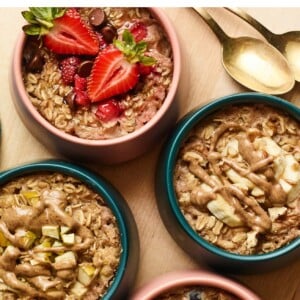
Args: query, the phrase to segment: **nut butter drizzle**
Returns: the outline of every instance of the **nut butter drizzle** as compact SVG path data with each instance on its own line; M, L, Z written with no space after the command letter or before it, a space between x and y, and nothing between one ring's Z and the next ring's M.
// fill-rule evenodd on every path
M210 201L215 199L215 193L220 193L225 200L234 208L236 213L240 217L244 224L251 228L255 231L263 233L271 230L271 220L266 212L255 199L248 197L240 190L236 186L232 185L224 175L220 167L220 162L230 167L242 176L247 178L263 190L273 206L284 205L287 200L287 195L284 191L279 183L275 181L272 170L269 166L273 163L274 159L272 156L265 157L265 153L255 150L254 146L249 137L259 134L258 130L251 128L249 129L233 122L228 122L220 125L214 132L208 152L206 155L210 167L221 182L211 177L205 169L201 167L196 159L186 159L189 163L189 171L212 188L212 192L201 192L199 187L192 195L193 198L197 197L197 202L205 205ZM246 168L242 167L236 162L227 158L222 158L221 154L215 150L217 144L220 138L228 131L231 132L237 132L236 137L238 144L239 153L248 164ZM254 171L267 170L271 181L269 181L259 176ZM241 204L242 203L252 211L246 211Z
M5 237L11 244L4 251L0 258L0 277L5 284L23 294L33 297L40 297L43 299L63 299L67 295L63 289L61 281L70 277L70 272L74 273L72 269L57 270L55 279L50 281L46 279L51 275L51 271L55 267L55 263L42 261L44 263L37 265L33 265L26 263L18 266L17 261L23 253L18 249L23 247L17 234L13 234L10 232L16 232L21 229L29 230L34 232L41 231L41 226L52 224L63 226L67 226L71 229L81 238L82 242L70 246L42 248L29 250L33 255L37 252L59 252L68 250L76 252L84 251L90 247L93 242L93 234L88 228L80 224L65 212L66 200L64 192L54 190L46 190L41 194L39 203L34 207L30 206L17 207L17 206L4 208L1 216L0 225L0 229ZM28 281L33 283L37 286L47 285L47 289L53 286L56 290L51 290L51 293L47 293L41 290L26 284L17 278L18 275L28 277Z

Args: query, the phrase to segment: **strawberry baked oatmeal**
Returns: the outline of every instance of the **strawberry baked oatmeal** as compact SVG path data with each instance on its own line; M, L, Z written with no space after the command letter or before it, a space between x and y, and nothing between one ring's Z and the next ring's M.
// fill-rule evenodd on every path
M189 287L184 287L172 290L160 296L154 298L154 300L239 300L238 298L220 289L211 287L195 287L191 286Z
M86 299L101 299L106 292L115 276L120 261L121 249L120 235L115 216L99 195L77 179L64 174L43 172L17 178L1 187L0 194L0 299L21 299L25 300L34 299L65 299L69 300Z
M32 8L21 13L28 23L22 27L27 36L23 52L22 68L24 85L31 101L40 114L55 127L69 134L85 139L95 140L116 138L135 131L151 120L163 103L172 80L173 66L172 49L163 28L147 8Z
M174 175L174 184L179 206L190 226L203 238L213 244L227 251L244 255L267 253L286 245L300 236L300 123L290 115L267 105L259 104L245 105L229 106L210 115L195 126L181 147L177 160Z

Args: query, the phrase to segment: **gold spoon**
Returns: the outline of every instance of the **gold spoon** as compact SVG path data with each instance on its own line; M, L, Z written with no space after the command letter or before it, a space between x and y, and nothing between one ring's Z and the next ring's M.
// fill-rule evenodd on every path
M193 8L203 19L216 35L222 45L223 51L223 65L225 69L236 81L250 89L256 91L271 94L282 94L287 92L292 89L295 83L294 76L286 60L276 48L261 40L249 37L230 38L220 27L208 13L204 8Z
M246 13L240 9L236 8L225 8L227 9L247 22L251 25L265 37L267 41L278 49L286 58L294 74L296 81L300 81L300 31L292 31L281 34L277 34L273 33L251 16Z

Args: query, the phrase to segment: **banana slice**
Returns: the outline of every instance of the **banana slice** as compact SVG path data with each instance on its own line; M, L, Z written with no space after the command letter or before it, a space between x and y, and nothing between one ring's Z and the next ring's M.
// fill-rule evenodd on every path
M209 202L207 205L208 210L218 219L224 223L231 227L238 227L243 225L243 223L239 216L235 214L234 209L231 205L227 203L227 202L221 195L217 194L216 199Z
M297 183L300 179L300 166L298 162L296 160L293 155L289 154L276 158L274 161L275 171L275 178L279 180L279 179L283 179L284 180L288 183L293 185Z
M226 174L230 181L232 182L244 190L252 189L254 188L254 184L251 181L244 177L240 176L237 172L232 169L230 169L226 171Z
M260 138L256 138L254 142L254 145L256 149L265 151L270 155L274 157L277 157L281 155L283 151L282 151L281 147L277 145L278 144L271 139L272 138L267 137L264 137Z

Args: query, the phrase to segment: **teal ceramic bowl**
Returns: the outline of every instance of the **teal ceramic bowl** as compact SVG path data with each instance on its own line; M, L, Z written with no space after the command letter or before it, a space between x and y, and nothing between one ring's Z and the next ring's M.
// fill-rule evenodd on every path
M55 160L48 160L20 166L0 173L0 186L17 178L25 175L37 173L45 171L48 172L56 172L74 177L88 186L95 192L99 194L114 214L119 228L122 250L119 265L115 276L109 288L101 299L105 300L118 299L127 299L128 296L134 284L137 272L139 259L139 239L136 224L132 214L123 197L113 186L100 176L80 166L63 161Z
M295 239L289 244L274 251L263 254L251 255L240 255L232 253L215 246L204 239L197 234L188 223L179 207L176 197L173 181L174 168L179 150L187 135L194 126L209 115L231 104L262 103L287 112L300 122L300 110L299 108L283 99L274 96L257 93L242 93L227 96L216 100L202 107L195 109L189 113L180 120L172 133L167 140L161 152L157 167L156 182L156 193L157 205L162 219L168 231L181 248L187 252L194 260L204 263L223 271L246 273L268 270L276 268L300 257L300 238Z

